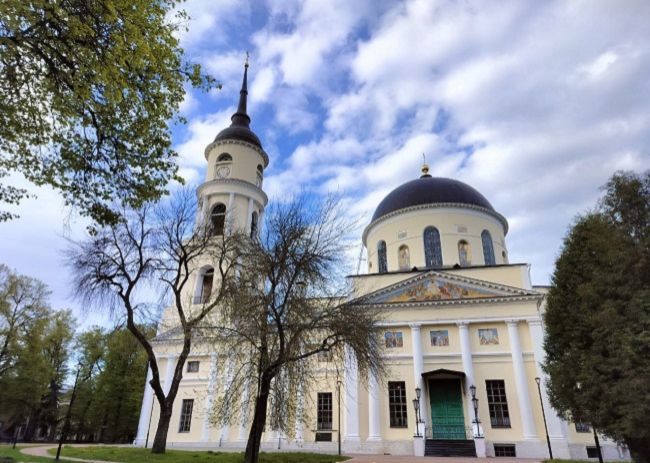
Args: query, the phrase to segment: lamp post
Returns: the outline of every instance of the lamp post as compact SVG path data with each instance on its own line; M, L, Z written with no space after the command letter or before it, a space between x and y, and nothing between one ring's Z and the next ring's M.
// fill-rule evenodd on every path
M76 395L76 390L78 382L79 376L82 366L81 362L78 363L77 370L75 380L71 396L70 401L66 415L60 439L58 445L56 454L55 461L59 461L60 457L61 449L64 442L67 438L67 434L69 430L70 422L71 411L73 406Z
M413 399L413 404L415 413L416 427L416 437L422 437L420 434L419 426L421 422L420 411L420 404L421 390L418 386L415 390L416 397L417 398Z
M337 387L338 409L338 431L337 429L338 437L337 439L338 443L338 454L340 457L341 453L341 415L340 410L341 412L341 390L340 392L341 384L342 382L338 379L336 383Z
M470 389L470 390L472 398L472 402L474 410L474 422L476 425L476 435L473 437L482 437L480 431L480 421L478 417L478 399L476 396L476 386L471 384Z
M541 407L542 411L545 430L549 454L551 461L553 458L552 449L548 432L547 421L546 422L545 411L542 397L541 388L541 377L534 377L535 381L537 385L540 402Z

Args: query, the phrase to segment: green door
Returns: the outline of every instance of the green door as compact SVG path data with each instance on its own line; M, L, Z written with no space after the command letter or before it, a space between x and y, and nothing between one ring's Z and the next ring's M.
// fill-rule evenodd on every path
M456 379L437 379L429 381L429 386L431 409L433 439L445 439L462 440L466 439L460 380Z

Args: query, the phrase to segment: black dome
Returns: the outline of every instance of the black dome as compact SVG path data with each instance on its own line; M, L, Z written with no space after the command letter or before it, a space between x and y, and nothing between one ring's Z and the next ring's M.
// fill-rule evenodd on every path
M410 181L396 188L383 199L373 214L372 222L392 212L409 207L437 203L457 203L478 206L496 212L488 200L474 188L462 182L452 179L426 175L414 180Z
M244 141L252 144L262 149L262 145L259 139L255 133L248 127L244 125L236 125L234 124L224 129L216 136L215 141L233 139Z

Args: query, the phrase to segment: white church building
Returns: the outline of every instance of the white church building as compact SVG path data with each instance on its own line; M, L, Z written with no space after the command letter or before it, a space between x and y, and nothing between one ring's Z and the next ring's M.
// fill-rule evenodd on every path
M350 276L356 299L380 308L388 314L382 326L388 377L362 381L351 364L340 379L324 363L322 379L313 388L313 396L305 404L307 419L297 424L291 436L268 428L263 438L263 449L296 449L335 453L340 435L343 453L374 453L548 458L550 444L554 458L593 459L598 457L590 424L569 422L559 418L548 402L542 368L544 329L543 316L546 287L532 285L529 264L509 262L506 238L509 223L479 191L456 179L431 177L426 164L414 179L393 189L378 205L361 238L367 254L367 273ZM204 213L223 226L226 213L237 228L254 235L262 222L268 199L263 188L263 175L270 161L259 138L252 132L247 111L247 64L238 106L231 125L220 132L205 150L207 165L205 182L197 188ZM168 447L243 449L249 434L245 419L234 425L216 426L209 417L215 395L228 386L229 359L210 351L191 352L179 390L168 435ZM155 344L164 382L170 383L180 344L165 331L174 324L174 311L165 311ZM142 446L155 435L158 410L151 388L146 385L135 445ZM603 457L608 460L630 459L626 449L600 436ZM210 289L205 272L195 272L192 298L199 299Z

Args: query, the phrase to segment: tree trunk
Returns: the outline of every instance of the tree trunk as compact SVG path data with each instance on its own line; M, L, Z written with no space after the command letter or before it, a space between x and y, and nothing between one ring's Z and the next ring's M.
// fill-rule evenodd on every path
M650 463L650 442L647 440L642 438L640 439L625 439L625 442L629 449L632 458L635 463Z
M167 436L171 418L173 405L173 402L166 400L163 406L162 405L155 436L152 445L152 453L157 454L165 453Z
M270 391L270 387L272 376L263 373L260 383L260 391L256 400L254 414L252 423L246 448L244 463L256 463L258 462L261 439L266 420L268 399Z

